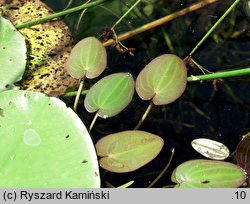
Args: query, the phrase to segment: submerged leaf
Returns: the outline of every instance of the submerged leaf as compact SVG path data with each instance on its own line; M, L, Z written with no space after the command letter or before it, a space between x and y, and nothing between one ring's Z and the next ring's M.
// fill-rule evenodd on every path
M192 147L198 152L204 156L208 158L218 160L222 160L226 159L229 155L230 153L228 148L223 144L219 142L212 140L204 138L200 138L193 140L191 143Z
M75 45L70 54L67 64L67 69L70 75L76 79L80 79L86 76L88 78L93 78L97 77L103 72L106 67L107 61L107 57L106 50L102 44L97 38L93 37L87 37L82 40Z
M241 167L246 171L249 176L250 174L250 132L245 135L244 135L242 139L237 146L236 150L236 154L237 164Z
M206 160L199 159L195 160L191 160L183 163L176 168L172 174L171 181L178 183L176 187L183 188L233 188L241 186L244 182L246 178L245 172L238 166L231 163L220 161Z
M183 61L178 57L174 55L170 54L165 54L156 58L149 63L140 73L137 78L136 83L136 90L139 96L144 100L148 100L152 99L155 105L161 105L168 104L174 101L181 96L184 91L186 87L187 79L187 72L186 67Z
M99 81L93 86L89 90L85 98L84 105L88 112L97 112L99 117L105 118L114 116L120 112L129 104L132 99L134 91L134 81L132 76L128 73L117 73L105 77Z
M132 131L126 131L108 135L97 142L96 149L98 156L103 157L99 161L100 166L109 171L120 173L123 173L133 171L143 166L148 163L156 157L162 149L164 142L162 138L156 135L147 132L134 130Z
M15 83L21 79L25 70L26 62L26 48L25 39L14 27L10 21L0 16L0 92L7 89Z

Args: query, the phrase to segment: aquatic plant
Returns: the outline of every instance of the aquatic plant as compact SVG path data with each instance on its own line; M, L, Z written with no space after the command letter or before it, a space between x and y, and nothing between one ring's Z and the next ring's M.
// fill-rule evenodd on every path
M149 132L138 130L145 121L152 105L163 105L174 103L181 98L186 89L187 82L210 80L250 74L250 68L212 73L201 65L193 58L194 54L228 14L235 8L239 0L235 1L204 36L187 56L182 59L174 54L159 54L146 64L136 78L136 84L131 73L114 70L111 75L110 68L106 69L108 61L105 47L112 45L123 57L134 56L134 49L124 45L122 41L161 25L180 16L216 2L216 0L209 0L205 2L200 2L178 12L139 27L121 35L117 35L117 27L128 15L132 13L141 2L137 1L118 18L110 29L105 29L103 36L106 41L102 42L94 36L83 38L77 43L73 42L68 27L61 21L50 21L74 12L84 10L79 19L78 24L87 14L87 9L108 1L109 0L99 0L55 13L44 4L37 0L30 0L22 4L16 0L0 5L1 16L0 21L0 90L0 134L3 139L1 143L2 183L2 187L101 187L99 165L105 170L117 173L124 173L138 170L155 159L166 147L163 137ZM211 160L200 159L187 161L179 165L172 173L172 179L175 187L183 188L224 187L238 187L243 185L249 174L249 138L247 134L239 144L236 150L237 165L232 163L214 160L225 160L229 155L229 149L222 143L204 138L192 140L192 146L200 153ZM122 112L132 101L134 94L134 88L140 99L151 101L134 130L129 130L108 134L103 133L101 139L96 139L94 130L90 132L95 125L97 117L105 119L112 117ZM68 108L64 102L52 96L77 96L73 107L75 112ZM167 170L173 158L175 149L171 149L171 155L167 165L148 187L152 187L163 175ZM81 117L85 107L88 112L96 114L87 131L87 122ZM205 75L188 75L187 67L198 67ZM81 95L85 95L84 106L77 108ZM11 12L12 4L18 5L19 10ZM127 183L123 186L130 186L136 179ZM25 90L13 90L15 84L19 88ZM78 88L77 92L66 89L73 88ZM167 45L173 49L170 40ZM19 44L13 46L13 40ZM216 90L216 80L213 84ZM92 78L99 78L91 82ZM25 44L24 36L28 43ZM104 125L106 120L101 120ZM87 82L83 84L85 77ZM26 182L20 182L23 178ZM97 156L101 157L98 162Z

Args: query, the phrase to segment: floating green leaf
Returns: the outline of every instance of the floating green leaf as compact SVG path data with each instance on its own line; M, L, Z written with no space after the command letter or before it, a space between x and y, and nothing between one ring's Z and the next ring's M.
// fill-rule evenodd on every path
M193 140L191 143L192 147L198 152L204 156L208 158L218 160L222 160L226 159L229 155L230 153L228 148L223 144L219 142L212 140L204 138L200 138Z
M242 139L237 146L236 150L236 154L237 164L241 167L246 171L249 176L250 174L250 132L245 135L244 135Z
M191 160L183 163L176 168L172 174L171 181L178 183L176 187L183 188L232 188L241 186L244 182L246 178L245 172L238 166L231 163L221 161L205 160L200 159L196 160Z
M88 92L85 98L84 104L86 109L90 112L97 112L98 116L103 118L112 117L120 112L129 104L132 99L134 91L134 81L132 76L128 73L117 73L105 77L99 81L93 86L91 88Z
M94 78L98 76L103 72L106 67L107 61L107 56L106 51L104 47L100 41L94 37L87 37L79 42L75 45L71 52L66 66L68 71L71 76L77 79L80 79L86 76L88 78Z
M47 96L43 94L25 91L6 91L0 94L0 109L2 113L0 117L0 167L1 165L0 184L1 188L59 188L84 187L88 188L95 187L100 187L100 182L97 158L92 141L84 125L77 115L60 100L56 98Z
M140 73L137 78L136 83L136 90L139 96L144 100L148 100L152 99L155 105L161 105L168 104L174 101L181 96L184 91L186 87L187 79L187 72L186 67L183 61L178 57L174 55L170 54L165 54L156 58L149 63Z
M108 135L97 142L96 149L98 156L103 157L99 161L100 166L109 171L120 173L128 172L133 171L139 168L148 163L156 157L162 149L164 142L159 136L147 132L134 130L132 131L126 131Z
M25 39L14 27L11 22L7 20L0 16L0 92L4 90L9 89L13 84L21 79L23 74L25 70L26 62L26 48Z

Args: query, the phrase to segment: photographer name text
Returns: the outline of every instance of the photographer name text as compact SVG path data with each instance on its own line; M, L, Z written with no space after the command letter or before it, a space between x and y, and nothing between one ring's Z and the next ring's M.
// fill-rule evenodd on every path
M8 191L5 191L2 196L5 201L10 201L10 200L14 201L19 200L31 201L38 200L96 200L106 200L110 199L110 195L109 191L101 190L97 191L93 190L89 190L81 192L75 192L72 190L67 190L63 191L61 190L57 192L30 192L26 190L14 191L15 190L11 191L12 190Z

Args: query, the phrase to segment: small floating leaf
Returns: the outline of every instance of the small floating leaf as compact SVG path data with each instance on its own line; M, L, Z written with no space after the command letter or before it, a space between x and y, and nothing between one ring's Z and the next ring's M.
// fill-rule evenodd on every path
M105 118L114 116L120 112L129 104L132 99L134 91L134 81L132 77L129 73L117 73L105 77L99 81L93 86L91 88L88 92L85 98L84 104L86 109L90 112L97 112L99 117Z
M156 58L149 63L140 73L137 78L136 83L136 90L139 96L144 100L148 100L152 99L155 105L161 105L168 104L174 101L181 96L184 91L186 87L187 79L187 72L186 67L183 61L178 57L174 55L170 54L165 54Z
M219 142L212 140L204 138L198 138L200 139L196 139L191 142L192 147L198 152L204 156L211 159L219 160L223 160L227 158L230 154L229 149L223 144Z
M25 70L26 62L26 48L25 39L14 27L11 22L7 20L2 17L0 17L0 92L7 89L13 85L13 84L21 79Z
M244 135L242 139L237 146L236 150L236 154L237 164L246 171L249 176L250 174L250 132L245 135Z
M0 117L0 164L1 168L0 177L0 188L74 188L89 188L100 187L100 179L98 174L99 170L96 154L93 143L87 130L82 122L77 115L60 100L37 92L10 90L12 91L5 91L0 94L0 109L4 110L4 117Z
M148 163L156 157L162 149L164 142L161 137L147 132L134 130L132 131L125 131L109 135L105 137L98 141L96 145L96 149L98 156L103 157L99 161L100 166L109 171L120 173L128 172L133 171L143 166Z
M183 163L176 168L172 174L171 180L179 184L175 187L184 188L233 188L241 186L244 182L246 178L245 172L238 166L227 162L221 161L205 160L200 159L196 160L191 160Z
M76 44L72 50L69 57L67 64L67 69L70 75L76 79L80 79L86 76L88 78L94 78L98 76L103 72L106 67L107 61L107 56L106 51L104 47L100 41L94 37L87 37Z

